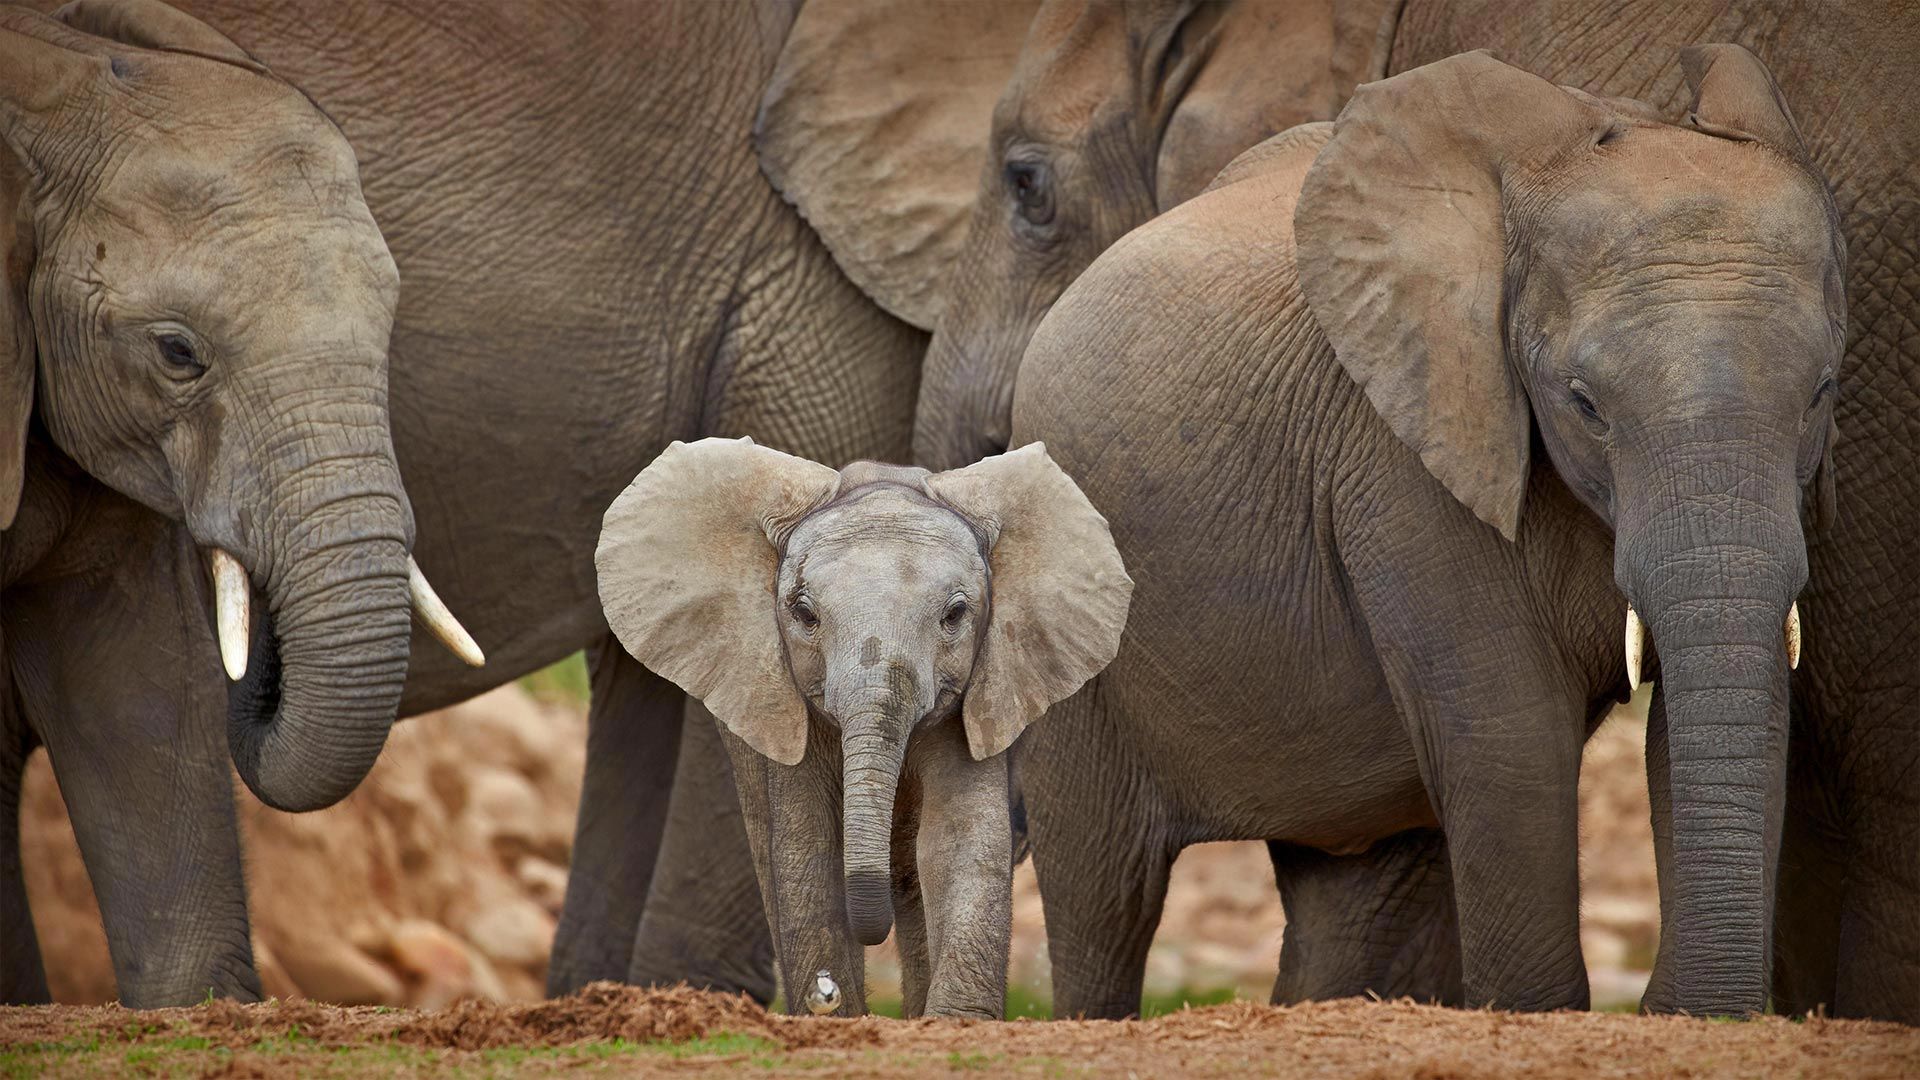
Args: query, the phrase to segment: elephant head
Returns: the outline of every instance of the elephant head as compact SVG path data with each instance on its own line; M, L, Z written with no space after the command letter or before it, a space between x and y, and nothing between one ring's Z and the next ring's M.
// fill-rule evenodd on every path
M1833 389L1845 342L1845 254L1834 204L1767 69L1743 48L1716 44L1682 53L1694 105L1682 124L1660 123L1645 107L1561 89L1480 53L1464 54L1363 88L1341 115L1306 179L1294 218L1301 288L1341 362L1394 432L1462 503L1511 540L1528 532L1523 510L1533 446L1540 445L1571 490L1615 532L1615 581L1627 600L1627 673L1637 680L1646 630L1657 649L1668 736L1672 854L1660 966L1672 981L1649 1002L1699 1013L1752 1013L1766 1005L1775 861L1782 827L1790 671L1801 647L1795 599L1808 578L1802 514L1831 494L1824 470L1833 428Z
M397 708L408 656L410 603L438 608L409 556L414 526L388 435L386 349L398 291L397 270L361 195L355 158L342 134L316 106L210 27L153 0L81 1L49 19L18 8L0 8L0 258L0 528L12 522L25 481L30 431L38 431L96 480L181 523L211 556L221 650L232 679L229 738L236 769L262 801L287 810L323 807L351 791L378 755ZM427 620L479 655L441 607ZM249 619L254 588L265 592L266 617Z
M1038 443L946 474L857 462L841 472L738 439L672 444L609 508L597 554L601 595L610 626L633 656L704 702L719 721L756 751L786 766L801 763L811 715L838 731L843 754L843 866L852 925L860 942L877 945L891 926L889 855L895 795L910 736L926 726L959 721L975 761L1001 753L1051 704L1074 692L1113 659L1132 589L1103 519Z
M1196 194L1240 151L1299 122L1330 119L1356 83L1385 68L1381 29L1398 5L1380 0L1335 5L1327 0L1239 0L1229 3L1050 0L1045 3L874 5L811 2L797 21L763 108L757 134L763 168L820 233L848 274L896 316L932 332L916 416L914 458L929 468L953 468L1008 446L1015 373L1031 333L1064 290L1104 249L1133 227Z

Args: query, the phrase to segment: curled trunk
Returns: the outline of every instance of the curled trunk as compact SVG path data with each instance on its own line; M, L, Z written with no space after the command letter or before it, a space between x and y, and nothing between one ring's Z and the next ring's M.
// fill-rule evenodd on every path
M323 478L297 478L285 487L282 512L274 514L264 618L255 617L247 673L229 691L229 744L236 769L256 797L280 810L303 811L329 806L351 792L371 768L396 716L407 669L411 627L408 587L409 510L390 457L376 455L358 462L329 461ZM293 505L304 513L284 512Z

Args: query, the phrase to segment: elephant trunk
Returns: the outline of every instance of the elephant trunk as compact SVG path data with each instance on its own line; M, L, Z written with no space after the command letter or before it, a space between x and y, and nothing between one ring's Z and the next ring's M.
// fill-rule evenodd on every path
M1805 545L1798 518L1798 493L1789 464L1778 478L1747 476L1715 483L1712 469L1678 470L1651 486L1662 494L1644 517L1624 509L1616 576L1651 636L1665 712L1670 843L1662 868L1663 926L1656 977L1646 1007L1702 1015L1749 1015L1763 1011L1768 999L1775 874L1783 822L1788 739L1789 625L1796 598L1806 579ZM1749 454L1725 460L1756 460Z
M843 772L843 857L848 911L856 939L863 945L878 945L886 939L892 925L891 846L895 801L909 737L917 717L917 695L899 679L889 679L877 685L864 687L852 694L850 707L836 713L842 728Z
M407 669L411 629L409 587L411 512L389 452L311 464L274 487L279 499L263 538L267 617L254 619L245 673L229 690L229 744L236 769L249 788L267 805L292 812L329 806L351 792L371 768L396 716Z
M912 441L914 464L937 471L961 467L1008 450L1012 436L1012 408L1018 367L1031 336L1053 301L1051 296L1035 297L1005 275L981 270L978 257L969 252L949 287L949 301L938 319L924 359Z

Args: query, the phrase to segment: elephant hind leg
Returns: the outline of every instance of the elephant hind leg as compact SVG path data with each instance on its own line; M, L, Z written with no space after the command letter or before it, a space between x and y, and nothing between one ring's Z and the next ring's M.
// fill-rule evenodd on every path
M548 994L558 996L572 992L592 981L625 979L661 840L674 773L685 695L679 688L642 667L607 633L588 650L591 686L586 764L567 889L548 970Z
M1272 1000L1278 1005L1370 994L1391 999L1404 997L1457 1006L1462 996L1459 936L1444 834L1434 829L1416 829L1384 839L1359 855L1341 856L1281 843L1268 843L1286 913L1286 927Z
M43 1004L51 1000L25 886L21 853L20 806L23 773L28 755L36 743L14 704L4 669L0 666L0 1005Z
M1028 812L1029 835L1042 897L1052 971L1054 1015L1060 1018L1121 1019L1139 1014L1148 951L1161 916L1172 864L1181 846L1175 838L1172 812L1158 795L1145 769L1118 745L1103 714L1102 681L1098 678L1073 697L1055 706L1016 748L1016 772Z
M636 985L668 985L682 981L702 989L746 993L764 1005L775 995L773 942L740 799L717 721L699 702L688 700L666 821L625 977Z

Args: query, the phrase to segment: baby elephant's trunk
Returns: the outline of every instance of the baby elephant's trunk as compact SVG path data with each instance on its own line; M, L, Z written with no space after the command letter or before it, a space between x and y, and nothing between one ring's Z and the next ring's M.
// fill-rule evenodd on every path
M864 945L878 945L886 939L892 924L890 850L895 800L908 740L920 711L910 676L881 678L848 694L843 708L835 710L842 727L844 813L843 818L843 851L848 911L856 938Z

